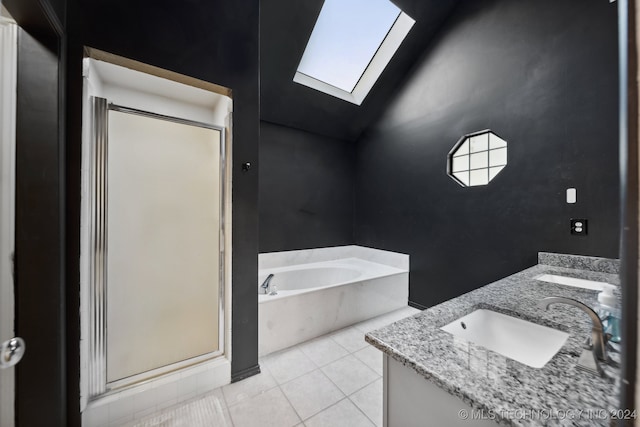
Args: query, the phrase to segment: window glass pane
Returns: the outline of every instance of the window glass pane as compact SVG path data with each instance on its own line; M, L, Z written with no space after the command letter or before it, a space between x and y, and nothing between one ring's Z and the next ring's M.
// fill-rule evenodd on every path
M348 92L352 91L401 12L394 4L387 0L325 0L325 1L298 68L299 72Z
M501 166L497 167L491 167L489 170L489 180L492 180L503 168L504 170L504 166Z
M470 142L470 149L471 153L488 150L488 134L482 134L469 138Z
M470 169L486 168L488 165L488 155L487 150L483 152L471 154L470 159Z
M488 184L489 181L488 176L488 170L486 169L482 169L478 170L472 171L470 173L470 181L469 185L472 186L484 185Z
M507 147L489 151L490 166L498 166L507 164Z
M467 171L463 172L457 172L453 174L453 175L461 181L464 185L468 186L469 184L469 172Z
M469 170L469 157L470 156L466 155L465 156L455 157L452 158L452 172L456 172L465 170Z
M491 149L496 148L506 147L508 143L496 135L492 133L490 133L490 144L489 144Z
M466 140L464 142L453 154L454 157L457 156L468 154L469 154L469 142L470 141Z

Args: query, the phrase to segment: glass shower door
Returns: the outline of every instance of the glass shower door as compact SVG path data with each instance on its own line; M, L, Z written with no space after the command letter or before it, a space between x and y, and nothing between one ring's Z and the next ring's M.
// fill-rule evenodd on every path
M102 114L108 123L102 127L106 134L101 155L103 176L96 180L102 196L103 230L97 234L97 259L94 270L104 283L96 292L104 300L96 312L103 317L102 344L98 343L97 352L104 355L104 382L108 389L117 388L217 356L223 352L222 315L222 222L224 134L220 128L111 105Z

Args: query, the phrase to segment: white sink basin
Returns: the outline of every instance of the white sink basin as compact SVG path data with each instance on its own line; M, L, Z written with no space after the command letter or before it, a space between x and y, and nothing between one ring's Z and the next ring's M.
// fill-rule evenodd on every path
M467 340L534 368L542 368L562 347L569 336L567 333L489 310L479 309L440 328L458 337Z
M557 284L575 287L592 290L601 291L606 287L614 287L614 285L608 283L575 278L563 276L548 274L543 274L535 277L536 280Z

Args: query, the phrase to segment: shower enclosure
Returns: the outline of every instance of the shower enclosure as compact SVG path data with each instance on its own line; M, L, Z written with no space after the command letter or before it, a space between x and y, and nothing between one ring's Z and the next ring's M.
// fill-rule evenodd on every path
M138 102L125 103L128 97L88 96L90 131L87 131L88 171L86 175L88 254L88 327L87 396L92 400L165 376L182 369L229 355L225 345L225 259L226 126L170 114L140 108Z

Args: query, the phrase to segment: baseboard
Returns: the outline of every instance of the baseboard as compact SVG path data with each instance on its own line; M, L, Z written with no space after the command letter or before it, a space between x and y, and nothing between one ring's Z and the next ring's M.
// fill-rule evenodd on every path
M256 365L238 372L232 373L231 379L231 383L234 383L258 374L261 372L259 364L256 364Z
M429 308L430 307L424 306L423 305L410 301L408 301L408 305L411 307L421 310L425 310Z

